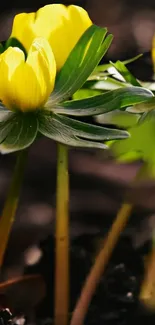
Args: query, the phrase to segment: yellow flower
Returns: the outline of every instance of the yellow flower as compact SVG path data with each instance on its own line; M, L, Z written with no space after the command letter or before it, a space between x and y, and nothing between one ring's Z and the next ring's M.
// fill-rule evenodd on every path
M13 110L28 111L32 111L43 107L54 87L55 78L56 74L56 65L54 56L51 48L47 40L42 38L36 38L32 44L29 50L28 55L26 61L23 51L16 47L9 47L6 51L1 54L0 59L0 97L2 102L8 109Z
M63 66L67 58L71 51L78 41L82 35L92 24L92 23L86 11L82 8L78 6L71 5L67 7L61 4L50 4L52 5L47 5L41 8L35 13L23 13L16 15L14 19L11 37L17 38L23 45L27 51L28 51L35 37L42 37L46 38L49 42L52 48L55 57L58 70Z

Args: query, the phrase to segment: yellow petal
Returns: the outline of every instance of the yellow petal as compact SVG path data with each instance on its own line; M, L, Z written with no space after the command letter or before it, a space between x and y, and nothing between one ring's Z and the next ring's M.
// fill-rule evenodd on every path
M56 72L56 65L53 53L50 46L46 40L41 38L37 38L33 43L28 54L27 59L25 63L23 52L16 48L10 48L5 51L3 57L0 62L0 72L3 71L6 75L5 86L3 89L1 99L5 106L11 109L17 109L23 111L30 111L35 110L42 107L47 100L50 94L53 90ZM12 67L12 59L10 58L15 58L16 65L14 63L14 70ZM0 89L3 82L3 78L0 73Z
M16 15L14 19L12 32L11 37L17 38L23 45L28 52L33 40L37 37L44 37L49 41L55 56L58 68L62 66L64 62L64 56L66 61L66 59L70 50L69 42L69 17L67 7L61 4L54 4L50 5L47 5L39 9L36 14L34 13L28 13L30 14L25 13Z
M53 4L51 5L47 5L39 9L36 14L36 18L34 23L33 25L33 29L36 34L46 38L49 38L49 36L52 30L57 30L55 29L61 28L62 24L64 25L68 20L69 18L67 8L65 5L59 4Z
M67 58L71 50L70 29L69 15L68 12L67 8L63 5L53 4L54 5L50 5L50 9L51 15L49 16L50 18L49 33L48 40L52 48L56 61L57 66L57 70L60 70ZM48 5L44 10L47 9ZM52 18L52 24L51 21L51 16ZM47 10L47 15L48 15L48 11Z
M82 35L92 24L92 22L88 15L87 11L82 8L78 6L72 5L71 4L68 8L69 17L70 25L70 31L71 49L76 45L76 44Z
M71 5L67 7L61 4L50 4L52 5L47 5L39 9L35 15L34 13L17 15L14 20L12 33L11 37L16 37L24 46L28 50L34 38L38 37L42 37L46 38L49 42L51 46L56 60L57 67L58 71L64 64L71 51L76 44L79 39L85 31L92 23L89 17L87 12L82 8L77 6Z
M6 51L1 54L0 59L0 97L3 103L5 103L7 107L10 107L10 105L8 105L9 96L8 85L10 82L13 74L21 63L22 62L24 62L25 58L24 54L20 49L16 48L9 47ZM13 104L13 99L12 101L12 106Z
M44 102L47 100L52 91L54 87L55 80L56 74L56 64L53 52L47 40L43 38L37 38L33 43L31 47L26 61L29 66L33 69L35 74L38 81L41 86L41 90L42 94L46 95Z
M60 70L62 66L63 66L71 51L87 28L92 24L87 12L82 8L77 6L71 5L67 7L63 6L65 10L60 7L63 5L59 5L50 5L53 12L53 17L55 17L53 25L53 18L52 21L51 32L48 40L51 45L56 61L57 65L57 69Z
M18 39L22 44L25 48L28 53L28 51L33 41L36 37L37 36L33 33L33 29L31 27L32 24L34 23L36 14L33 12L31 13L25 13L17 14L14 19L13 23L12 32L10 37L13 37Z
M69 16L68 12L67 7L61 4L54 4L50 5L47 5L40 9L39 9L37 13L35 22L32 27L33 31L33 33L39 36L39 35L46 38L49 42L52 48L56 61L58 70L61 68L68 55L70 51L69 27Z

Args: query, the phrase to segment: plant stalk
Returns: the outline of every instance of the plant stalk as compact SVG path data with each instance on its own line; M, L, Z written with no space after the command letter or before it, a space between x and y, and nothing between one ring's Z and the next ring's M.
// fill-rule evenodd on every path
M0 267L2 266L5 253L10 234L15 218L16 211L18 206L20 191L23 179L27 157L27 150L23 150L18 153L18 154L11 183L9 189L7 197L4 206L0 220Z
M127 223L133 209L133 205L129 202L125 202L121 207L117 214L116 218L107 236L103 241L103 244L93 266L92 267L83 287L81 294L72 315L71 324L69 325L83 325L86 314L93 295L95 292L96 288L99 283L105 269L117 242L119 238ZM144 164L140 169L134 180L134 182L145 174L147 170L147 166Z
M152 248L150 253L147 258L147 262L145 264L145 271L144 278L142 283L140 292L139 297L139 299L145 307L146 308L151 310L155 310L155 234L153 229L153 231ZM155 176L154 171L154 165L150 164L148 164L149 176L154 179Z
M67 325L68 321L69 307L69 186L68 163L68 147L62 144L58 144L57 149L58 150L57 157L57 188L56 211L56 258L55 281L55 325Z
M147 309L154 310L155 308L155 246L153 242L153 246L150 254L147 259L145 276L144 277L141 288L139 299Z
M113 224L111 229L106 239L104 240L103 247L100 252L95 261L94 265L93 265L84 285L83 289L82 287L82 292L72 316L71 325L83 325L84 319L90 303L97 286L99 284L100 280L108 261L117 242L120 234L123 230L127 222L129 217L132 210L132 205L127 203L123 204L117 215L116 219Z

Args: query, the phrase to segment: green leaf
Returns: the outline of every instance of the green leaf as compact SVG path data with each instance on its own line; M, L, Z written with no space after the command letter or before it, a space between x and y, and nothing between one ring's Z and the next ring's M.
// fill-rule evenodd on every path
M105 77L104 79L100 80L95 83L94 84L91 88L93 89L106 91L108 90L112 90L117 89L121 87L126 87L131 85L126 83L125 83L110 77Z
M14 126L14 124L15 114L13 113L11 113L9 117L5 119L0 122L0 143L2 143L6 138L11 131Z
M106 141L110 139L119 139L126 138L128 137L128 133L125 131L107 128L94 125L86 123L79 121L63 116L61 116L57 115L56 117L59 122L63 123L67 127L72 128L77 136L82 137L89 139L96 140L102 140Z
M141 160L143 157L142 153L137 151L131 151L127 152L125 154L121 155L118 158L117 156L117 161L121 163L131 163L138 160Z
M103 73L109 69L112 65L111 63L105 63L107 64L102 64L97 66L94 70L90 76L90 77L94 75L96 75L96 73Z
M41 134L54 140L65 144L69 146L80 147L87 147L105 149L107 148L106 145L97 141L104 141L112 139L117 139L126 138L129 134L125 131L110 129L89 124L78 121L62 116L47 112L47 114L40 114L39 119L39 130Z
M20 150L25 148L31 145L34 141L37 135L38 129L38 124L36 115L33 114L13 113L5 120L1 122L0 123L0 151L3 153L9 153L11 152Z
M153 97L151 98L146 101L142 103L136 104L126 110L129 112L134 113L143 113L153 111L155 108L155 97Z
M121 88L111 91L109 91L101 95L96 96L85 99L78 100L72 101L67 101L52 109L56 113L63 114L71 116L89 116L102 114L106 112L131 106L137 103L145 102L146 101L153 96L152 92L148 90L141 87L124 87L126 88Z
M102 93L102 91L100 90L90 89L86 88L86 89L84 88L79 89L76 93L75 91L75 94L73 95L73 99L76 100L83 99L98 95Z
M92 81L103 80L106 76L110 76L111 74L108 72L99 72L95 71L88 77L87 81Z
M142 122L140 122L135 126L129 129L130 137L130 138L120 141L114 141L111 146L112 151L119 161L129 161L130 157L130 161L134 154L134 158L135 160L137 154L137 159L141 158L142 159L143 159L151 164L155 164L155 111L154 114L148 114L146 119Z
M120 81L113 78L109 77L109 73L107 76L102 77L97 80L90 79L86 81L82 88L77 91L72 97L72 99L79 99L90 97L92 96L81 96L81 98L77 96L77 98L76 98L76 94L77 94L84 90L86 93L92 91L93 96L94 95L96 90L96 95L99 94L103 94L103 92L108 92L106 91L117 89L123 87L128 87L132 85L128 84L125 82ZM147 88L146 86L145 88ZM93 93L94 90L94 94Z
M64 65L58 74L56 80L55 87L54 91L51 96L51 100L49 102L49 106L54 100L54 102L67 99L73 95L84 83L99 62L108 49L111 43L112 39L112 35L108 35L106 38L107 29L99 27L95 25L93 25L87 29L78 42L72 51Z
M101 124L105 124L114 125L118 127L128 128L133 126L137 124L138 120L140 119L140 115L139 114L135 114L129 113L126 111L116 110L100 115L96 116L96 121Z
M90 74L89 80L99 80L97 79L103 75L105 74L103 73L113 66L113 64L111 61L110 63L99 65L95 68L91 75ZM138 59L143 55L141 54L138 55L130 59L123 61L121 62L125 65L126 65L133 62Z
M123 64L126 65L131 63L137 60L141 57L143 56L143 54L139 54L137 55L132 58L122 61Z
M4 48L2 43L0 43L0 54L4 52L5 49Z
M1 101L0 104L0 123L2 121L11 115L12 115L12 111L9 110L5 107L4 106Z
M112 66L121 74L126 82L134 86L142 87L141 86L141 85L137 80L130 72L127 68L124 63L118 60L116 63L111 62Z

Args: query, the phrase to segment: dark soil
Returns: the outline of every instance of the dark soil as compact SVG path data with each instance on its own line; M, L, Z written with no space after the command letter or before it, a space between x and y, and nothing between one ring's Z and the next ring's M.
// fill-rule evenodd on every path
M135 250L132 245L130 239L126 237L122 237L116 247L110 262L93 298L85 321L85 325L128 325L137 322L144 324L154 324L155 320L155 315L148 312L139 304L138 299L141 284L144 273L144 257L148 252L150 248L149 243L139 250ZM26 274L40 273L44 278L47 288L46 297L34 311L25 316L25 324L48 325L53 325L53 308L54 258L54 241L51 237L39 245L43 251L43 256L39 263L32 267L28 267L25 271ZM99 249L100 241L101 237L96 235L83 235L72 241L71 246L71 290L70 294L71 298L70 309L71 314L81 290L84 281L94 260L95 255ZM21 310L12 315L7 309L0 311L0 325L17 325L21 316L22 324L24 320Z
M145 311L143 307L139 305L138 300L139 291L144 272L143 260L145 255L149 249L149 245L145 245L141 250L137 251L133 248L130 239L122 236L114 252L110 262L93 299L86 318L85 325L120 325L131 324L132 322L139 321L143 324L151 324L155 322L155 316ZM76 301L79 295L84 281L94 260L94 258L99 246L99 236L84 235L79 237L71 243L71 300L70 313L73 309ZM48 240L41 244L44 254L42 260L37 265L27 269L26 273L40 272L43 275L47 285L47 294L45 299L37 309L36 313L37 317L36 321L37 325L52 325L53 313L52 307L53 303L53 278L54 260L53 239L49 238Z

